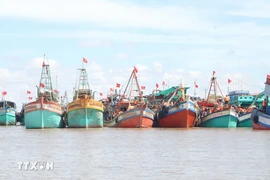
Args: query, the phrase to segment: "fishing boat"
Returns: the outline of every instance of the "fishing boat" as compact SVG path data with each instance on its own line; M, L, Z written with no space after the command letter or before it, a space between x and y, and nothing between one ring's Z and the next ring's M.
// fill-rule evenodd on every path
M151 128L153 125L154 117L154 113L150 108L149 110L148 105L143 98L141 89L136 75L137 71L136 67L134 67L134 69L131 74L126 87L123 94L121 96L119 92L118 98L110 98L110 103L112 104L108 107L112 113L109 114L113 114L113 119L108 121L104 122L106 126L110 127L127 128Z
M205 100L197 104L200 106L201 110L201 116L199 124L200 127L224 128L232 127L236 127L237 125L238 119L238 115L237 113L230 105L226 104L222 107L222 101L224 97L222 92L218 84L217 79L214 75L214 73L213 72L213 76L210 81L210 85L207 98ZM217 89L219 89L221 96L217 96ZM211 92L215 92L212 95Z
M260 108L253 108L252 113L251 111L252 128L255 130L270 130L270 108L269 104L270 96L270 75L267 75L267 79L265 84L265 88L263 92L260 94L263 94L265 98L266 102L266 106L267 105L265 109L258 107Z
M262 103L263 99L263 97L259 96L256 95L258 94L250 94L249 91L241 90L233 90L235 91L230 91L228 95L230 98L229 104L233 106L237 107L238 119L237 127L252 127L252 126L251 117L250 119L252 108L258 106Z
M24 117L25 125L26 129L33 129L54 128L62 128L64 127L64 123L61 117L63 111L62 110L61 106L58 102L58 99L56 95L53 90L52 86L50 70L50 66L44 54L44 61L43 61L41 74L40 83L38 87L37 85L37 98L35 101L27 103L24 107Z
M196 103L190 99L190 96L186 95L187 87L184 87L183 80L181 86L172 87L173 91L169 90L167 91L172 91L166 96L165 96L155 115L155 121L157 121L157 126L159 127L176 128L186 128L193 127L195 124L198 116L199 110L199 109Z
M5 97L7 93L5 90L3 93L2 91L2 101L0 101L0 125L15 125L16 123L16 104L14 102L10 101L6 101L5 98Z
M79 68L80 74L79 79L76 90L75 90L73 98L73 101L67 105L67 123L69 128L98 128L103 127L103 117L104 107L102 103L94 99L94 95L92 91L89 86L87 73L85 68L81 68L80 70Z

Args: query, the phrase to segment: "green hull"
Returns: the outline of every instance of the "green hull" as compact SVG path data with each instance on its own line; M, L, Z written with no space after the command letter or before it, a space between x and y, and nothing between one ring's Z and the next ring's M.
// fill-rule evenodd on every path
M238 118L237 117L234 112L229 113L229 111L224 111L222 112L217 112L206 116L202 118L202 120L199 126L201 127L218 128L233 128L237 127Z
M252 113L248 113L248 114L243 115L238 118L238 122L237 127L252 127L251 114Z
M15 125L16 123L16 118L15 111L10 111L12 112L1 112L0 117L0 125Z
M85 108L81 109L73 110L67 113L68 125L69 128L88 128L103 127L103 112L99 110L88 108Z
M37 110L35 111L29 112L24 115L25 125L26 129L35 129L52 128L63 128L64 126L64 124L61 118L61 115L47 110Z

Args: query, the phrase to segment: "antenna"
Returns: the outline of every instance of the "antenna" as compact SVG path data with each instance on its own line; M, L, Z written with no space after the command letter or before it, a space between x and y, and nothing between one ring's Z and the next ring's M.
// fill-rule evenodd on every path
M57 90L57 85L58 81L57 83L58 77L56 74L56 85L55 89Z

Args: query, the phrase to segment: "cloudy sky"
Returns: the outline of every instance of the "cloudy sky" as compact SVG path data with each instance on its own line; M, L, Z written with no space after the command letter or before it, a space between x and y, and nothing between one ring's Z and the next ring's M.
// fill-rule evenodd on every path
M208 88L212 70L216 71L218 82L224 94L227 93L228 79L231 79L230 89L244 89L254 93L262 90L266 75L270 73L269 49L270 45L270 1L265 0L240 0L236 1L228 0L195 0L191 1L161 0L55 0L38 1L33 0L0 0L0 91L8 92L5 98L16 101L20 108L22 102L27 102L27 90L31 91L34 99L36 92L35 86L39 84L43 54L47 55L51 66L53 85L56 89L56 75L58 79L57 88L62 95L66 90L71 100L72 92L76 80L77 70L81 65L83 56L89 61L85 66L88 71L90 87L97 92L97 100L99 92L106 94L118 82L124 88L134 64L137 68L140 85L146 86L146 93L150 93L154 89L157 82L161 87L162 81L166 81L169 86L178 85L183 78L185 84L191 87L188 93L194 95L194 81L198 83L197 94L203 96Z

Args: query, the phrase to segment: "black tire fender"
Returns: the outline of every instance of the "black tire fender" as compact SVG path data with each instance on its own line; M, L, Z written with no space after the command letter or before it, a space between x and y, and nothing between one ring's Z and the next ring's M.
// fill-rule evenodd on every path
M253 121L256 125L258 123L259 119L258 115L257 114L253 117Z

